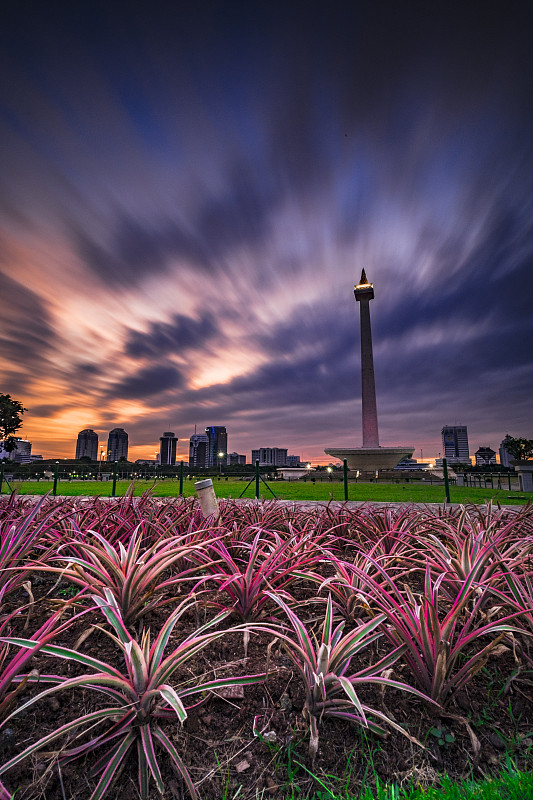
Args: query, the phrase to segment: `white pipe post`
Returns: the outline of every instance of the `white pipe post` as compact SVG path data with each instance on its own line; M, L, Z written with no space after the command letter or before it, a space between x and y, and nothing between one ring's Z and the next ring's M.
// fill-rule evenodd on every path
M205 517L213 516L215 520L218 519L219 513L219 509L212 480L209 478L194 483L203 516Z

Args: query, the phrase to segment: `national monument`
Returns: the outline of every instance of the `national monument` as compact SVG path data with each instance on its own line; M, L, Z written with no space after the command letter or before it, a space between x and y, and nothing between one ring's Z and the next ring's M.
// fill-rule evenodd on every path
M374 297L373 284L368 282L365 271L363 268L359 284L354 286L355 299L360 305L361 365L362 389L362 436L363 446L354 448L326 448L325 453L341 460L347 459L348 468L352 470L369 471L394 468L403 458L412 456L415 448L410 446L380 447L379 441L378 423L370 315L369 303Z

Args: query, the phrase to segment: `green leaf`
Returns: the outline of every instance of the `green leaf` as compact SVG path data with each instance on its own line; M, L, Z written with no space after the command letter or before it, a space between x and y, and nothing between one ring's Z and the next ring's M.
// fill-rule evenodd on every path
M175 690L168 684L159 686L159 692L161 696L175 711L181 723L183 723L187 717L187 712L180 698Z
M117 716L117 714L122 713L122 709L113 708L109 709L104 709L91 713L67 723L31 745L14 757L0 766L0 775L4 773L21 762L28 756L52 742L63 734L87 724L101 721L106 718Z
M116 772L131 746L137 737L132 733L128 733L120 745L114 752L114 754L104 771L96 787L89 800L100 800L106 793L111 783Z
M157 787L161 794L164 792L164 785L155 752L150 725L142 725L140 730L144 753L145 753L148 765L156 783Z
M159 726L154 725L153 730L153 735L167 751L171 758L173 765L182 777L193 799L193 800L197 800L197 795L195 787L185 766L174 745Z

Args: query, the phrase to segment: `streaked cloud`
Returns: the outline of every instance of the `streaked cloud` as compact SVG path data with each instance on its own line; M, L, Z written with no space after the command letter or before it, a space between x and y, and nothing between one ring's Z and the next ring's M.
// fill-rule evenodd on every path
M325 446L360 441L357 310L351 291L363 265L375 286L372 319L382 441L405 440L436 455L441 425L457 421L468 425L472 445L497 445L506 432L531 436L533 249L531 52L525 6L512 2L503 13L447 8L350 3L332 5L209 2L173 12L155 2L144 12L132 4L64 5L58 17L44 6L31 15L12 5L0 33L2 176L0 191L0 389L20 397L29 410L24 424L37 452L70 455L79 425L104 431L118 423L127 428L137 455L149 454L167 426L187 438L195 425L227 424L232 451L272 443L318 460Z

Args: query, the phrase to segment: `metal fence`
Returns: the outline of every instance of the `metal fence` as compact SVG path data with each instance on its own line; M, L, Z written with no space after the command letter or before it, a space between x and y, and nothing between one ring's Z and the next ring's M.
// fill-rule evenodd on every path
M111 496L116 497L117 481L152 480L157 483L168 480L179 482L179 490L176 494L183 495L184 478L194 479L208 475L193 476L182 460L174 469L167 468L135 469L121 463L105 464L112 470L103 472L99 463L97 472L92 466L78 471L66 468L58 461L40 477L33 476L33 480L52 481L52 495L57 496L59 482L72 481L98 480L111 483ZM414 483L428 485L438 485L443 487L443 499L451 503L450 486L512 491L521 491L517 473L479 473L471 472L450 476L444 459L442 477L429 473L422 478L399 476L392 481L396 483ZM247 482L240 496L251 494L259 499L262 492L268 492L270 496L276 497L276 479L272 480L267 472L262 472L258 460L253 468L242 474L224 474L219 470L215 474L218 479L236 478ZM349 500L348 489L349 483L358 483L358 473L350 472L345 459L342 470L312 473L302 479L306 482L319 483L342 483L344 501ZM0 463L0 493L4 484L7 490L11 492L20 477L8 474L5 463ZM390 473L381 477L377 474L368 480L375 483L391 483ZM21 480L32 480L31 475Z

